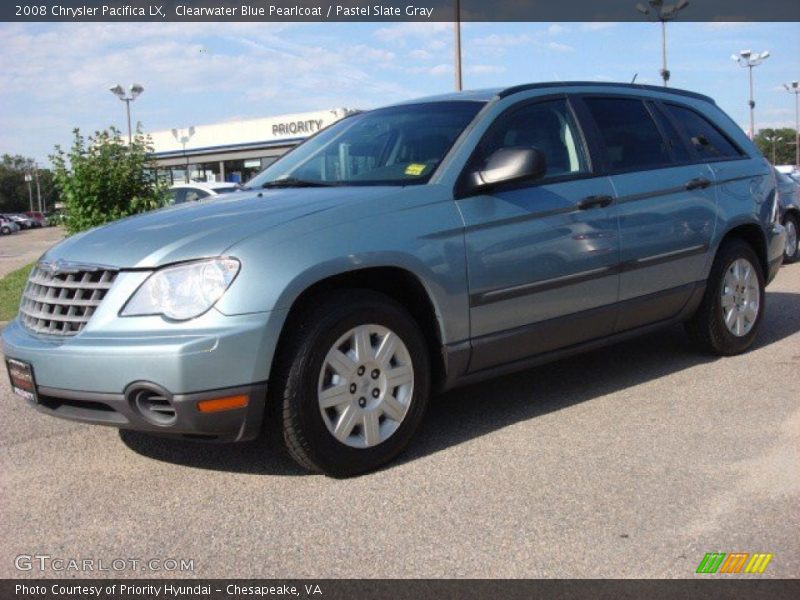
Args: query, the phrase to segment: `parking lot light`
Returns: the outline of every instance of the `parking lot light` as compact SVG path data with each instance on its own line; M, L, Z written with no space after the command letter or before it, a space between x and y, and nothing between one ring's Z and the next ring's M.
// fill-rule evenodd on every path
M748 68L749 74L749 81L750 97L749 101L750 113L750 138L754 139L755 135L754 112L755 104L754 97L753 74L753 68L763 63L770 55L769 51L765 51L753 54L752 50L742 50L737 54L732 54L731 59L738 63L741 68Z
M172 134L176 141L182 144L184 157L186 162L185 165L185 182L190 183L189 170L189 159L185 149L187 144L195 133L195 127L190 125L185 134L181 132L176 128L171 129Z
M129 146L132 141L132 133L130 109L130 103L143 93L144 88L141 84L135 83L129 86L129 94L126 95L124 88L118 84L109 88L111 92L121 100L126 103L126 107L128 130Z
M689 0L679 0L674 4L664 4L663 0L648 0L647 4L641 2L636 5L636 9L649 19L657 20L661 23L662 37L662 67L660 74L663 81L663 85L667 87L671 74L667 66L667 46L666 23L675 19L680 11L686 8L689 4Z
M796 168L800 171L800 81L792 81L791 84L783 84L785 89L790 93L794 94L795 98L795 151L796 149L795 164Z

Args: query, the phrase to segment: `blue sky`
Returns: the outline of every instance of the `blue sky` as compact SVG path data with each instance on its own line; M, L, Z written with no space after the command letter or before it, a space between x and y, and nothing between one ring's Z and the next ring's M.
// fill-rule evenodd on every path
M235 23L7 24L0 26L0 153L24 154L46 164L55 144L69 145L73 126L88 132L111 125L125 129L124 105L107 90L113 84L142 83L146 92L132 105L134 121L141 121L147 131L337 107L370 108L401 100L453 90L453 26L448 23ZM629 81L638 72L638 83L660 83L660 32L657 23L465 23L462 35L465 88L492 87L547 80ZM748 125L746 72L729 58L740 49L769 50L773 55L756 70L756 127L794 126L794 103L781 84L800 78L800 29L797 23L674 23L669 24L671 85L710 94L739 124Z

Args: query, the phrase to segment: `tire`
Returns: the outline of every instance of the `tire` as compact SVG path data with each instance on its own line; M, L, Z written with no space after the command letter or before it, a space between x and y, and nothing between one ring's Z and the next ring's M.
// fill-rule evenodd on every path
M784 219L784 227L786 228L787 240L786 246L784 250L784 264L790 264L796 262L800 257L800 249L798 243L798 232L800 229L800 220L795 213L788 213Z
M427 344L416 322L400 304L385 295L365 290L347 290L330 292L295 321L297 325L282 338L269 388L272 418L267 427L280 427L284 445L294 460L305 469L335 477L348 477L372 470L390 461L404 449L417 429L426 410L430 388L430 362ZM392 333L399 341L386 363L381 363L379 350ZM321 398L327 398L326 391L336 403L323 409ZM356 338L366 350L361 356Z
M2 229L0 229L0 233L3 235L10 235L11 233L11 232L10 228L6 227L2 227Z
M708 279L705 293L700 306L694 315L686 324L686 330L690 337L701 350L714 354L724 356L736 355L748 349L755 340L763 317L765 302L765 281L761 264L753 248L743 240L732 239L722 243L718 251ZM745 272L743 265L750 266L752 277L749 284L743 285L738 289L729 285L732 281L736 282L736 269L741 274ZM732 316L733 326L726 325L726 316ZM723 307L723 289L725 293L727 307ZM757 297L757 306L753 307L752 300ZM739 305L743 306L742 312L736 312Z

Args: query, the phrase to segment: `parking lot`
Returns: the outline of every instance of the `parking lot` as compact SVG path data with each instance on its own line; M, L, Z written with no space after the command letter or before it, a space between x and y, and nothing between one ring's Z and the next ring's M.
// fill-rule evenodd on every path
M60 227L47 227L27 230L21 230L13 234L0 236L0 278L17 269L36 260L52 245L64 237L64 230Z
M691 577L706 552L768 552L775 555L762 577L798 577L800 569L800 264L783 268L767 293L767 314L756 348L745 355L719 360L694 354L680 327L525 372L454 391L435 400L419 436L402 458L381 471L348 481L307 475L261 441L233 446L204 445L67 422L40 415L10 393L5 376L0 384L0 513L0 577L59 576L60 572L18 571L13 564L20 553L95 560L167 558L194 560L194 572L178 573L124 571L110 574L121 576L274 577ZM2 239L3 269L9 257L6 245L13 237ZM86 370L104 368L101 361Z

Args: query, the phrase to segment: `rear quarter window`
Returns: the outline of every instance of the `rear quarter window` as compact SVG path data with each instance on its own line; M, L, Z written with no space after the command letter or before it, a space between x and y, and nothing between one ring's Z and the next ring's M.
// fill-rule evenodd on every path
M661 134L643 101L639 99L588 97L584 101L599 130L601 140L609 167L614 171L642 170L670 165L673 161L666 141Z
M692 109L674 104L665 104L666 109L677 123L690 143L701 159L730 159L742 157L743 152L728 139L712 122Z

